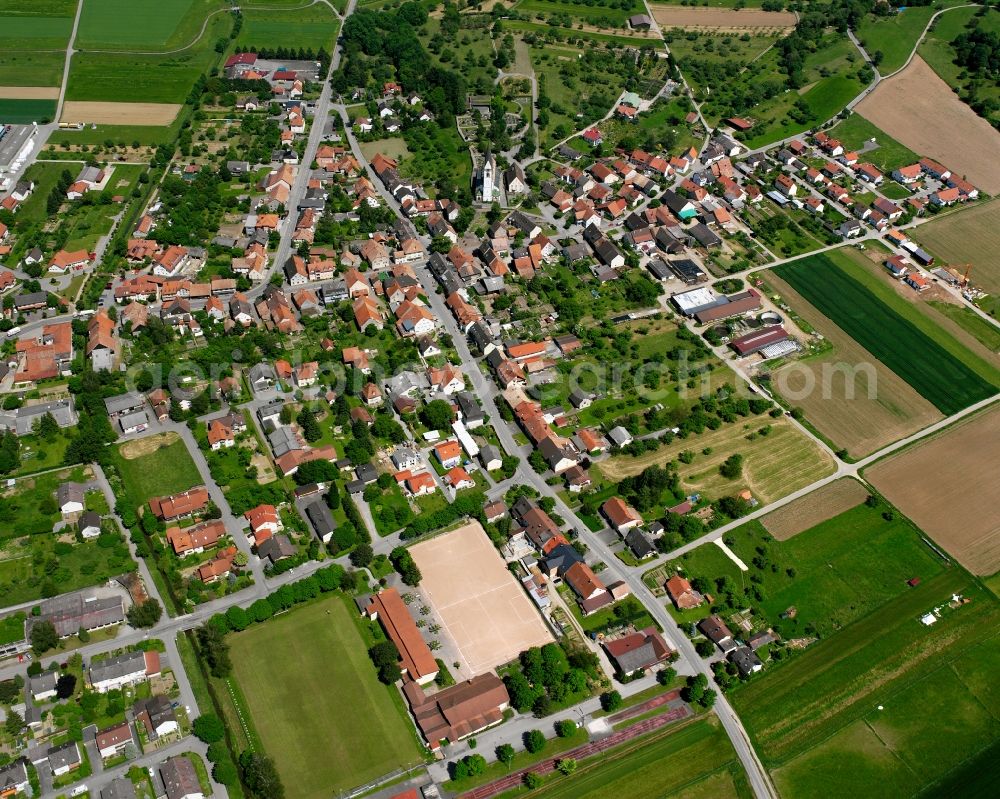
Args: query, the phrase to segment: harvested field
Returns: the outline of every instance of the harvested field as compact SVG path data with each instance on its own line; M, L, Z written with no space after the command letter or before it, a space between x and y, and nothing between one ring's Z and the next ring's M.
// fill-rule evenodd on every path
M473 521L453 531L413 545L410 551L423 576L420 586L464 660L463 675L478 675L512 660L523 650L551 642L552 636L535 607L509 571L480 524ZM462 563L462 569L454 569L456 563Z
M103 102L66 101L63 108L62 122L77 122L116 125L165 126L172 124L182 106L179 104L153 103Z
M1000 190L1000 159L991 156L1000 146L1000 133L958 98L949 86L917 55L907 68L897 75L883 82L856 107L856 111L912 150L940 161L984 191L995 194Z
M994 256L1000 249L1000 199L966 209L957 214L949 214L912 230L912 236L931 253L949 264L960 265L969 263L973 265L972 282L991 294L1000 294L1000 261Z
M120 455L127 460L134 460L154 452L164 446L172 444L180 438L173 431L124 442L119 447Z
M790 364L776 371L772 384L779 393L803 411L807 420L823 435L840 447L845 447L851 457L862 457L911 434L943 418L942 414L907 383L867 351L772 272L767 281L796 312L833 344L833 350L819 357ZM868 379L865 371L858 369L849 383L844 371L832 371L843 365L853 368L863 364L869 366L878 387L874 397L869 397ZM817 387L812 391L803 391L809 383ZM822 390L825 374L828 390Z
M762 523L769 533L777 540L784 541L800 533L837 516L846 511L857 506L867 498L868 492L862 484L852 478L845 478L826 485L815 491L769 514L762 519Z
M966 420L936 436L866 470L865 475L877 489L964 566L977 575L990 575L1000 570L1000 508L996 500L996 453L1000 451L1000 408L994 408Z
M693 29L704 28L716 30L774 29L792 29L796 23L796 14L789 12L770 12L757 9L733 9L655 5L650 4L650 9L655 21L663 28L688 28Z
M58 99L60 89L56 87L14 86L0 86L0 98L9 99Z

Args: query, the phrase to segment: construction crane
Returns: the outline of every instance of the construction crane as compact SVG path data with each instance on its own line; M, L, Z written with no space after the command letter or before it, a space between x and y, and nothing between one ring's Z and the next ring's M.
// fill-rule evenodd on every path
M964 275L960 283L961 288L967 288L969 284L970 280L970 276L973 269L973 263L968 263L964 265L965 269Z

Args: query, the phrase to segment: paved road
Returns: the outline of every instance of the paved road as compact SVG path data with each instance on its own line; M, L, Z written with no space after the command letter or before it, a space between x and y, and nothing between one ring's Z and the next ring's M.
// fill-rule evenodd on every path
M322 141L327 119L330 111L332 90L329 78L339 65L343 50L341 42L338 40L332 56L321 94L316 104L304 153L301 159L295 182L291 189L287 206L287 217L284 221L279 245L269 266L268 272L263 281L248 293L251 299L259 297L267 286L271 275L277 270L282 269L292 253L292 239L294 235L299 203L304 198L318 147ZM353 13L358 0L350 0L345 10L344 20Z

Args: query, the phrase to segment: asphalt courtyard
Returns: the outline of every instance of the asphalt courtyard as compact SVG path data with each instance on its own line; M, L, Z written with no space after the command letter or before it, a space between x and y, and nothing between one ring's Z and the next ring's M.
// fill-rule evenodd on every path
M429 601L465 667L461 669L463 676L481 674L513 659L523 650L551 642L553 637L532 601L511 573L479 523L474 521L457 529L412 546L410 552L422 574L420 588Z

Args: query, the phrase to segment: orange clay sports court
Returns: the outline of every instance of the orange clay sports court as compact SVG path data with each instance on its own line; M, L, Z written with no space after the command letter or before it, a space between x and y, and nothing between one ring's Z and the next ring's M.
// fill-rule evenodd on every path
M513 659L525 649L551 642L553 637L532 601L510 572L479 523L473 521L457 529L412 546L409 551L422 574L420 586L469 670L475 676Z

